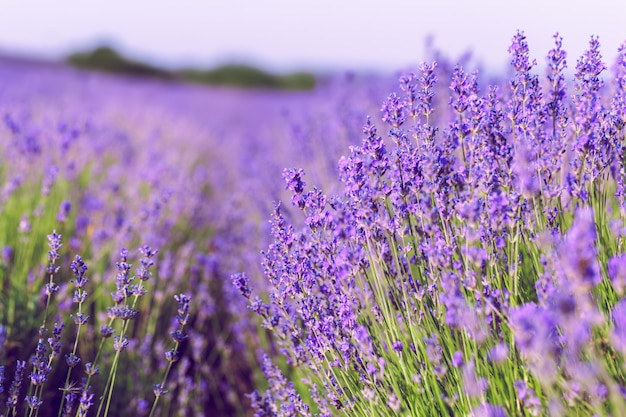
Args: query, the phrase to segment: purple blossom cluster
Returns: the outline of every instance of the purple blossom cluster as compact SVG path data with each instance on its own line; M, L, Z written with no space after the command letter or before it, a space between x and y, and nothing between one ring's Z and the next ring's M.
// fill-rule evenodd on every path
M251 394L255 416L330 415L366 416L443 415L501 416L542 415L619 415L625 406L626 348L624 293L624 161L625 114L624 103L625 46L621 47L611 75L600 55L598 38L592 36L587 50L576 63L573 83L567 83L567 56L557 33L554 48L548 53L545 78L538 73L523 31L515 34L510 47L511 71L509 80L491 85L482 84L478 73L429 63L400 78L400 92L391 93L380 108L382 125L376 126L370 117L365 120L362 143L339 160L338 173L343 190L327 195L317 188L307 186L303 169L286 169L283 174L295 210L302 212L302 223L290 224L291 210L275 203L270 222L273 241L263 255L263 272L270 287L269 299L256 296L246 275L234 275L232 281L273 336L274 348L294 376L291 381L272 364L263 367L270 389ZM293 391L296 378L309 390Z

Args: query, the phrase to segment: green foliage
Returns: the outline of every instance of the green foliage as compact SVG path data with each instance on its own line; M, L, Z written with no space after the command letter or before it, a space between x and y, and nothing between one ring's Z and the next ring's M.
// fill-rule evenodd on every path
M202 71L201 70L189 69L178 72L180 79L190 82L201 84L231 86L245 88L260 88L294 90L306 90L314 88L315 84L315 79L313 75L308 73L300 72L283 75L278 75L272 74L252 66L241 64L227 64L212 70Z
M26 184L14 192L5 204L0 213L0 245L13 248L13 258L0 267L0 282L3 289L0 301L0 321L6 323L9 336L18 329L37 329L41 320L39 308L35 300L44 280L43 269L46 260L47 248L46 236L55 228L62 234L64 225L57 223L55 215L69 184L59 180L54 187L53 192L46 196L39 193L38 184ZM28 345L31 340L26 332L17 332L17 345ZM30 224L28 232L18 232L18 225L25 221ZM34 278L36 285L30 283Z
M279 83L277 77L259 69L245 65L225 65L211 71L185 70L180 72L182 78L189 81L198 83L216 85L231 85L243 87L256 87L279 88Z
M107 46L103 46L97 48L90 52L77 53L70 55L67 59L68 63L79 68L93 70L98 70L107 72L162 79L173 79L173 75L165 70L154 67L147 64L125 58L113 49Z
M259 88L285 90L309 90L315 88L315 75L305 72L295 72L281 75L271 73L250 65L240 64L231 64L223 65L211 70L204 70L191 68L175 71L170 71L124 57L112 48L107 46L102 46L91 51L72 54L66 58L69 64L82 69L93 70L150 78L179 81L207 85L226 86L242 88Z

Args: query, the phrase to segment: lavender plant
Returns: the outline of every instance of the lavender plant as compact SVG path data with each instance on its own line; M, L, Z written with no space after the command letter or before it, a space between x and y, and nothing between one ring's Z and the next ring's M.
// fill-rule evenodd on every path
M260 297L245 273L233 276L232 281L272 335L279 355L262 359L268 389L249 396L256 416L379 416L470 415L475 416L622 415L625 408L625 382L623 322L624 176L624 46L619 49L613 77L609 85L597 38L592 36L588 49L576 64L574 84L566 84L567 56L557 33L554 49L549 52L545 80L538 75L523 32L518 32L512 40L510 81L482 87L477 73L468 74L460 65L447 74L437 72L435 63L421 65L419 73L400 78L400 93L391 93L381 107L385 138L371 119L365 120L362 143L340 160L338 168L343 190L338 196L326 196L318 187L307 188L302 169L287 169L283 174L294 207L303 214L303 227L291 225L282 204L275 204L271 220L273 241L263 256L264 275L270 287L269 298ZM449 84L449 99L436 95L438 82Z

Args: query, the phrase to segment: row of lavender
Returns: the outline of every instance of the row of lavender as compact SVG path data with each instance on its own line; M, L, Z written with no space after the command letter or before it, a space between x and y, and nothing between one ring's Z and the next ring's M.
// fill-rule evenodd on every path
M374 91L340 82L314 93L277 95L264 92L241 92L111 78L55 66L42 67L22 62L2 61L0 67L0 143L2 149L0 211L0 283L0 415L247 415L250 403L243 398L258 384L256 351L268 344L228 278L234 272L254 264L249 275L261 278L259 249L268 242L264 219L273 199L283 198L279 178L282 167L295 162L318 172L317 180L331 186L335 160L358 134L353 129L364 116ZM351 101L360 102L361 113L348 107Z
M328 196L317 188L307 188L301 168L283 172L295 208L301 210L304 226L291 225L281 204L275 206L271 222L274 241L264 255L264 273L271 287L269 300L242 272L231 279L274 337L277 356L267 355L262 367L270 388L250 395L258 416L394 416L453 415L492 416L620 416L626 409L626 253L626 44L619 49L618 58L610 74L600 55L598 38L592 38L587 51L576 62L573 82L566 82L567 57L558 34L547 58L547 77L537 75L524 34L518 33L511 44L512 68L510 80L495 86L480 86L477 73L466 73L459 65L451 73L438 70L436 63L421 65L419 73L401 77L399 94L391 94L382 106L382 120L386 123L384 140L373 121L365 121L363 142L339 161L339 178L344 188L339 196Z

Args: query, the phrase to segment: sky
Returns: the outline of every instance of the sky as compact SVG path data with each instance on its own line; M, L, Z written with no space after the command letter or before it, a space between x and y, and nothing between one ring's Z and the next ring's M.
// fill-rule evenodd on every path
M55 59L70 53L102 44L112 45L130 56L172 68L187 66L212 66L231 61L252 63L272 70L287 71L304 69L321 71L336 70L394 71L414 67L425 59L426 39L431 36L435 47L454 60L469 50L482 65L494 71L505 69L509 59L507 50L512 37L519 28L527 35L532 56L542 65L553 42L553 34L558 31L563 38L570 69L586 48L591 35L599 36L605 61L613 62L619 45L626 40L626 1L574 0L570 1L532 0L521 1L501 0L378 0L142 0L38 0L0 0L0 52Z

